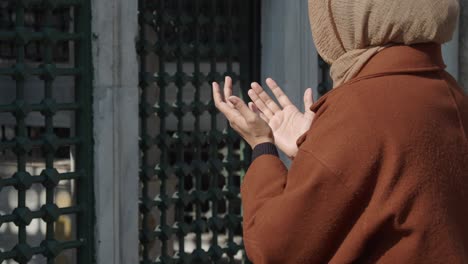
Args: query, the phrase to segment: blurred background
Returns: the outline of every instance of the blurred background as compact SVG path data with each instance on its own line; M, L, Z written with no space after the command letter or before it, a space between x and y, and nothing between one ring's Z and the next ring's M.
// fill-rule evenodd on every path
M316 100L332 88L328 67L316 52L311 37L306 0L289 1L277 0L0 0L0 263L142 263L249 263L242 244L242 212L239 188L250 161L250 149L228 126L222 115L218 114L211 99L211 82L223 80L226 75L233 77L235 92L245 98L251 82L273 77L301 109L304 90L312 86ZM468 89L468 2L461 0L462 12L459 27L453 40L443 47L447 69L464 87Z

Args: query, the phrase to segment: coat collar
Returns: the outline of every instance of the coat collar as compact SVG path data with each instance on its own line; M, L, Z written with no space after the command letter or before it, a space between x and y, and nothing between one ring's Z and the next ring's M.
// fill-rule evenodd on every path
M394 74L423 72L440 71L446 68L442 55L442 49L440 44L432 43L422 43L424 44L404 45L396 45L385 49L373 56L361 70L357 76L342 85L335 88L323 96L310 107L311 111L316 112L330 95L334 94L338 91L347 89L347 86L364 79Z
M408 46L404 45L391 46L378 53L368 61L368 62L361 70L356 77L349 81L349 83L355 82L364 78L367 78L375 76L400 73L422 72L429 71L439 71L447 68L443 61L441 45L434 43L425 43L423 44L417 44Z

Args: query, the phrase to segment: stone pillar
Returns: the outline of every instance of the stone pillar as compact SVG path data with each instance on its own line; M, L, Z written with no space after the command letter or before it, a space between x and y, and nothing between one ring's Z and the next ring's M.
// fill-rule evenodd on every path
M94 166L95 191L96 229L96 250L97 264L111 263L115 264L138 263L138 173L139 161L138 138L139 117L138 112L138 67L135 43L138 31L138 1L118 0L92 0L93 55L94 75L94 139L95 143Z
M317 89L319 79L318 56L312 40L308 12L308 0L291 1L276 0L262 1L262 67L261 72L262 80L260 80L265 86L264 88L268 90L264 82L267 77L271 77L276 80L290 98L293 103L303 110L303 95L305 90L310 87L312 88L316 99L318 95ZM281 155L282 160L289 164L289 160L285 155Z
M446 43L442 46L442 49L444 61L447 66L446 71L450 73L456 80L460 80L460 71L459 73L460 65L459 47L460 42L459 35L459 28L457 27L450 42Z
M465 91L468 92L468 2L464 0L460 0L461 8L460 25L459 32L460 36L459 55L460 66L459 73L459 80L460 84L464 87Z

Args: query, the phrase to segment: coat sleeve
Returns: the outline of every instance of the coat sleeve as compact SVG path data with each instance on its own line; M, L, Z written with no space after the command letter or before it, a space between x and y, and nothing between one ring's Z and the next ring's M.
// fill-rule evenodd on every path
M373 147L361 145L370 141L365 133L360 133L363 127L357 122L350 122L346 114L331 117L321 121L311 128L308 137L300 148L289 170L289 172L278 157L271 155L263 155L254 160L247 172L241 187L244 217L243 230L246 252L250 260L256 264L269 263L328 263L365 207L366 190L366 176L371 174L373 161L361 155L356 155L356 151L373 152ZM333 166L329 166L330 162L337 162ZM319 153L315 152L316 149L321 149Z

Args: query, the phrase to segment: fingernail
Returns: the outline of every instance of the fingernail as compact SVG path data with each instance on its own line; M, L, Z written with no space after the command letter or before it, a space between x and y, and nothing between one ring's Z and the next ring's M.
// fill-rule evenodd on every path
M238 102L236 97L229 97L228 99L231 103L236 104L238 103L236 102Z

